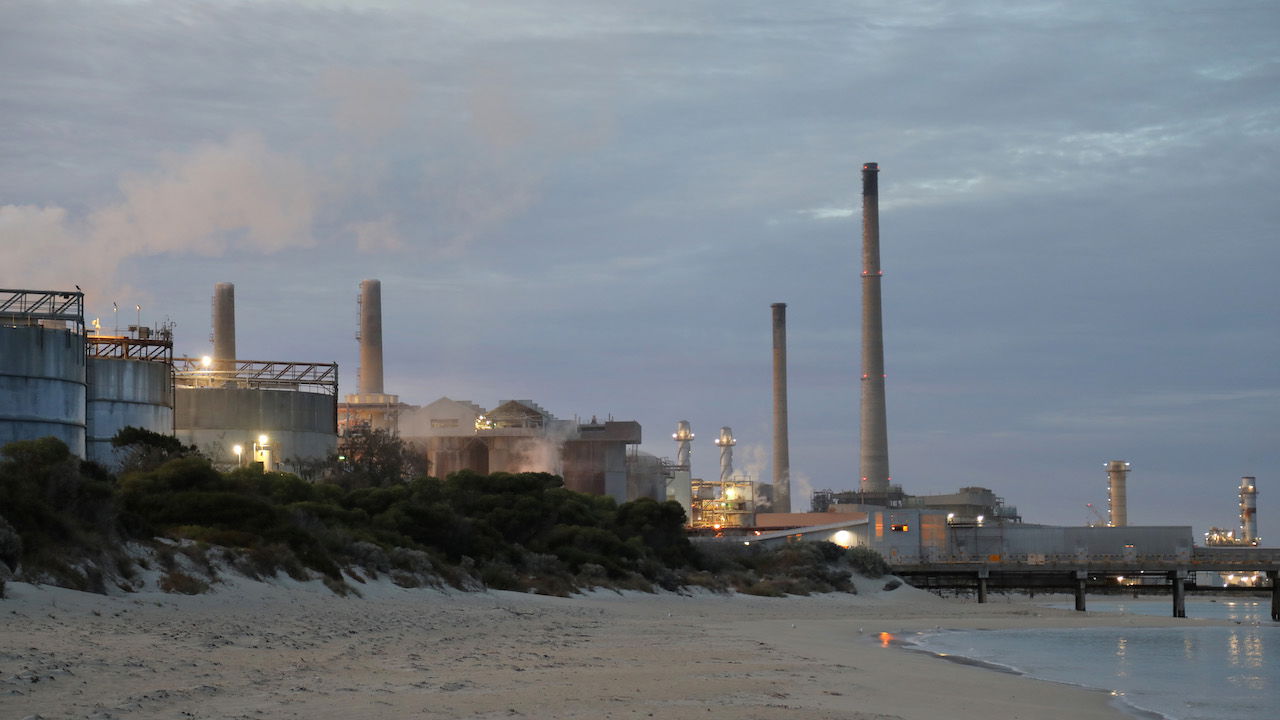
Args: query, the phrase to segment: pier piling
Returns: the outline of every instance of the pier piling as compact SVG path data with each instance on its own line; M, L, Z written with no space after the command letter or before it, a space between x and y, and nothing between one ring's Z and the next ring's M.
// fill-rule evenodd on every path
M1185 580L1187 577L1187 570L1178 570L1167 573L1172 586L1173 610L1173 617L1178 618L1186 618L1185 599Z
M1086 593L1087 579L1088 575L1087 571L1074 571L1073 576L1075 592L1075 611L1086 611Z

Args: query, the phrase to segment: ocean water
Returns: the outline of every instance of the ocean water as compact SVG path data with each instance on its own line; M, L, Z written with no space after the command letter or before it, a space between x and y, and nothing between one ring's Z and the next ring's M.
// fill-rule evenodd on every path
M980 661L1042 679L1112 691L1122 704L1177 720L1258 720L1280 716L1280 625L1269 618L1269 601L1187 601L1188 616L1234 621L1228 626L1172 628L1112 628L967 631L946 631L922 634L912 641L921 648L933 652ZM1154 615L1169 611L1168 603L1109 601L1091 601L1089 609Z

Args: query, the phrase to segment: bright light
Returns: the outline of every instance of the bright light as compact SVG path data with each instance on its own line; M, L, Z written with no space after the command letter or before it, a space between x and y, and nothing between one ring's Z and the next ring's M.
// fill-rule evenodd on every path
M238 457L242 455L243 449L242 445L237 444L232 447L233 453Z
M267 435L263 434L258 436L258 443L261 445L266 445L269 439Z
M847 548L853 546L854 537L852 533L846 530L840 530L833 535L831 541L839 546Z
M728 487L725 492L725 497L729 500L734 500L736 497L736 489L732 487Z
M202 367L206 369L210 367L212 362L212 358L207 355L201 356L201 363Z
M985 516L983 515L978 515L976 519L976 522L980 525L984 522Z
M955 517L955 513L948 513L946 517L947 522L950 523L954 521Z

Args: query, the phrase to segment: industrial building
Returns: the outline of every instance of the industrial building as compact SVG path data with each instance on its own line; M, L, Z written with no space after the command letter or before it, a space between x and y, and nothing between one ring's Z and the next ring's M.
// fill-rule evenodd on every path
M629 481L631 448L641 443L641 428L637 422L593 419L585 423L557 418L532 400L508 400L487 411L475 403L443 397L423 407L406 406L399 411L399 434L402 439L425 450L432 476L443 477L463 469L485 474L496 472L546 472L562 476L567 488L576 491L610 496L621 502L634 498Z
M292 469L300 461L321 460L335 454L337 441L338 364L240 359L236 347L234 287L231 283L217 283L212 301L213 356L174 359L175 396L173 432L182 443L195 445L221 468L257 462L267 470Z
M104 335L85 327L83 293L76 291L0 289L0 397L0 443L52 436L64 441L75 455L118 470L120 459L110 441L122 427L132 426L170 435L174 428L174 396L172 334L165 327L154 338L149 328L131 327L132 336Z

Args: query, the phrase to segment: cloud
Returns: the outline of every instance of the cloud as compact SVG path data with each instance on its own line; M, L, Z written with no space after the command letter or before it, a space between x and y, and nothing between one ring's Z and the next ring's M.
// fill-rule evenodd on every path
M384 217L379 220L355 223L347 226L348 231L355 235L357 250L367 253L386 250L391 251L403 249L404 243L397 229L394 217Z
M312 226L321 197L320 184L300 161L269 149L259 135L239 134L224 143L204 144L188 154L168 156L154 172L129 174L119 182L120 199L77 217L61 206L8 205L0 209L0 238L15 267L22 271L22 285L67 285L72 277L87 290L101 292L120 288L117 269L130 258L163 253L181 253L213 257L235 250L262 254L313 243Z
M321 77L322 92L332 101L335 125L342 131L351 133L368 143L379 141L405 126L411 103L416 98L417 88L412 78L404 70L393 68L376 68L334 67L324 72Z

